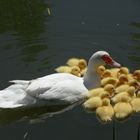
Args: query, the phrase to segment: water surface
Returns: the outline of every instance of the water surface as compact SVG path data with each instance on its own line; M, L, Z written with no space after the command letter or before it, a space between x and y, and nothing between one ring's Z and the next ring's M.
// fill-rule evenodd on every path
M137 0L117 0L119 1L109 0L105 1L101 0L76 0L78 1L70 0L71 1L63 0L40 0L36 1L30 0L12 0L14 1L6 0L0 2L1 7L0 11L0 63L1 67L0 72L1 81L0 85L1 89L9 85L8 81L14 79L30 79L54 73L54 68L62 64L64 64L69 57L82 57L88 60L88 59L96 50L107 50L117 61L130 68L131 71L140 68L140 17L139 19L140 11L140 2ZM80 105L68 111L63 112L64 107L62 105L60 108L56 107L50 109L46 108L29 110L5 110L0 112L0 122L2 126L0 129L0 137L4 140L19 140L23 139L36 140L40 139L43 140L49 139L53 140L64 139L82 140L87 139L106 139L110 140L115 139L121 140L125 139L129 140L133 140L137 139L139 119L139 115L132 117L125 122L121 123L117 122L104 125L102 124L96 119L95 114L86 113ZM61 113L57 113L52 117L45 118L42 123L40 122L34 124L36 118L42 114L53 112L60 112ZM22 120L19 122L16 120ZM49 8L50 14L48 11Z

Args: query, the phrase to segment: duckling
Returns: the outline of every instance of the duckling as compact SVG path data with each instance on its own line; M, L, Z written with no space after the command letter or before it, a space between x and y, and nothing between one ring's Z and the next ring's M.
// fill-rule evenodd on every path
M103 121L105 122L110 121L111 121L113 116L114 116L114 110L111 104L110 105L110 100L108 98L104 98L102 101L102 106L100 106L96 109L96 113L99 118Z
M140 70L135 70L133 74L134 79L136 79L139 83L140 81Z
M100 96L100 94L104 92L104 88L103 88L99 87L101 88L97 88L90 90L87 94L87 98L96 97L96 96Z
M134 80L129 81L128 84L121 85L117 87L116 86L115 92L116 94L122 92L128 91L129 87L133 86L133 88L134 86L136 90L139 86L138 82L137 81L133 79Z
M110 84L108 84L103 88L98 88L90 90L88 94L87 92L87 98L96 97L97 96L101 96L105 91L107 93L111 96L114 94L115 90L114 86Z
M81 69L79 70L84 70L87 66L87 61L84 59L80 59L78 65L77 66Z
M85 101L83 105L85 109L90 110L94 110L98 107L102 105L102 99L107 98L109 97L109 93L105 92L104 92L99 96L89 98L86 102Z
M132 108L134 112L140 112L140 91L138 91L137 94L136 98L133 98L131 102Z
M80 72L80 68L77 66L70 67L68 66L61 66L55 69L55 71L57 71L59 73L70 73L76 76L80 77L81 76Z
M127 96L130 102L134 96L135 98L135 89L132 85L131 87L129 87L127 91L121 92L116 95L112 98L113 103L117 103L121 101L123 97L123 96Z
M116 105L115 103L114 109L115 115L116 118L121 120L122 119L126 118L126 117L130 116L133 110L132 111L132 107L129 102L129 97L125 95L125 96L122 97L120 103L119 101Z
M109 70L105 70L102 76L102 78L113 77L111 71Z
M70 58L66 63L67 65L72 67L73 66L77 66L82 70L86 68L87 66L87 61L84 59L74 58Z
M118 77L122 74L126 74L125 75L129 74L129 69L126 67L121 67L117 74L117 78Z
M70 73L76 76L81 77L80 68L78 66L75 66L71 67L71 72Z
M111 68L110 71L112 75L112 76L117 78L117 74L120 69L118 68Z
M132 73L128 73L130 74L127 74L127 77L129 81L134 80L133 74Z
M80 59L78 58L71 58L67 60L66 64L69 66L77 66Z
M122 73L119 77L119 79L116 85L116 87L120 86L121 85L127 84L128 83L128 79L127 75L123 74Z
M140 85L138 81L134 79L132 81L131 79L128 83L129 86L131 86L135 87L136 90Z
M111 84L115 86L117 83L118 81L119 80L113 77L108 77L101 80L101 86L103 86L103 87L108 84Z
M129 89L129 85L125 84L126 85L121 85L117 87L116 87L115 91L116 95L118 93L127 91Z
M70 73L71 71L71 67L67 66L60 66L56 68L55 71L59 73Z
M115 96L114 95L115 91L115 87L111 84L107 84L104 88L105 91L109 93L109 97Z
M85 102L84 103L83 105L86 110L92 110L93 111L98 107L102 105L102 100L98 95L97 97L93 97L89 99Z
M97 73L102 77L102 76L105 71L105 67L101 65L101 67L100 65L97 69Z

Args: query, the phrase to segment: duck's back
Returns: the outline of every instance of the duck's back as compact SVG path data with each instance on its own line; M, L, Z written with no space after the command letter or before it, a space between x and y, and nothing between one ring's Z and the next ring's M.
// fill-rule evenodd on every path
M58 102L71 103L75 102L84 98L84 95L81 94L88 91L85 87L83 83L83 79L70 74L61 73L59 74L54 74L35 79L34 80L26 81L18 80L12 81L14 84L10 86L5 89L0 91L0 107L3 108L13 108L23 106L41 106L47 104L48 101L56 101L52 103L54 103Z

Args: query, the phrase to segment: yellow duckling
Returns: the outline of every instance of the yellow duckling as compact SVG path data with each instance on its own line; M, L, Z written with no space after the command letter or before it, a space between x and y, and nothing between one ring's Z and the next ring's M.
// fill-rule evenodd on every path
M112 75L112 76L117 78L117 74L120 69L118 68L111 68L110 71Z
M102 105L102 100L98 95L97 97L93 97L89 99L85 102L84 103L83 105L85 109L90 110L94 110L98 107Z
M101 65L101 67L100 65L97 69L97 73L102 77L102 76L106 69L105 68L105 67Z
M134 86L136 90L139 86L139 82L137 80L133 79L134 80L130 80L128 83L129 86Z
M70 67L68 66L61 66L55 69L55 71L59 73L70 73L79 77L81 76L80 72L80 68L77 66Z
M103 86L103 87L108 84L111 84L115 86L117 83L118 81L119 80L113 77L108 77L101 80L101 86Z
M87 61L84 59L80 59L78 65L77 66L81 69L79 70L84 70L87 66Z
M136 80L132 80L128 82L128 84L121 85L117 87L116 86L115 93L125 92L123 91L128 91L129 87L131 86L135 87L136 90L139 86L138 82Z
M111 71L109 70L105 70L102 76L102 78L113 77Z
M140 91L137 92L137 97L132 99L131 103L133 111L136 112L140 112Z
M67 66L60 66L56 68L55 71L59 73L70 73L71 71L71 67Z
M107 84L104 88L105 91L109 93L109 97L115 96L114 95L115 91L115 87L111 84Z
M76 76L81 77L80 68L78 66L75 66L71 67L71 72L70 73Z
M104 98L102 101L102 106L100 106L96 109L96 113L99 118L103 121L105 122L110 121L111 121L113 116L114 116L114 110L111 104L110 105L110 100L108 98Z
M114 108L115 116L116 118L121 120L122 119L126 118L127 117L131 114L133 110L132 111L132 107L129 102L129 97L128 96L124 96L120 99L122 100L116 104L115 104Z
M126 74L125 75L129 74L129 69L126 67L121 67L117 74L117 78L118 77L122 74Z
M127 77L129 81L134 80L133 74L129 73L128 75L127 73Z
M131 87L129 87L127 91L118 93L118 94L113 97L112 100L114 103L117 103L121 101L124 96L127 96L130 102L134 96L135 98L135 89L132 85Z
M105 92L103 93L102 94L102 95L94 97L89 98L87 101L85 101L83 105L85 109L90 110L94 110L98 107L102 105L102 99L105 98L109 97L109 93Z
M117 87L121 85L127 84L128 83L128 79L127 75L123 74L122 73L119 77L119 79L116 85Z
M114 95L115 89L113 85L109 84L108 84L103 88L96 88L89 91L89 93L87 93L87 98L96 97L97 96L101 96L103 93L104 95L104 91L105 92L109 93L110 96Z
M86 68L87 66L87 61L84 59L73 58L69 59L66 63L68 63L66 64L72 67L73 66L77 66L82 70Z
M129 85L125 84L126 85L122 85L118 86L115 90L115 93L118 93L128 91L129 87Z
M135 70L133 74L134 79L136 79L139 83L140 81L140 70Z

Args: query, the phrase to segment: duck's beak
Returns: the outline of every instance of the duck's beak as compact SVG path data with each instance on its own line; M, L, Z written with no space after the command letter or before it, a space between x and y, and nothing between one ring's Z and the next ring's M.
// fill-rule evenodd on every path
M121 66L122 65L117 62L113 60L112 64L111 64L113 67L120 68Z
M114 67L120 68L121 66L119 63L112 59L112 57L108 55L103 55L102 58L104 62L108 65L110 65Z

